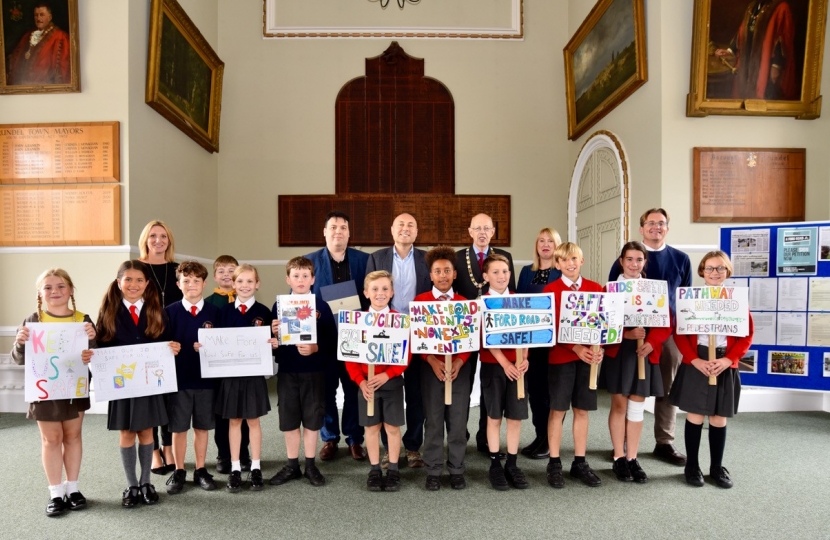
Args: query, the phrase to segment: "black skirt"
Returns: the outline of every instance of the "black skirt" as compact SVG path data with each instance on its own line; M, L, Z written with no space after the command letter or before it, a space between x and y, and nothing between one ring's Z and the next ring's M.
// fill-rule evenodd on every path
M247 419L254 419L266 415L271 409L266 380L263 376L224 378L221 382L217 393L215 413L226 419L242 418Z
M716 379L716 385L709 386L709 378L690 364L682 363L679 368L670 392L669 399L671 403L686 412L708 416L719 416L730 418L736 414L738 409L741 387L740 376L737 368L730 368L723 371ZM705 358L706 354L699 351L700 358Z
M108 414L107 429L112 430L138 432L146 429L169 424L165 401L162 395L153 395L134 398L112 400L108 402Z
M637 340L623 339L616 357L610 357L606 356L602 364L605 376L606 388L611 394L621 394L626 396L635 395L645 397L653 396L662 398L664 391L659 364L652 364L645 358L645 379L641 380L638 378L637 357L636 353L637 345Z

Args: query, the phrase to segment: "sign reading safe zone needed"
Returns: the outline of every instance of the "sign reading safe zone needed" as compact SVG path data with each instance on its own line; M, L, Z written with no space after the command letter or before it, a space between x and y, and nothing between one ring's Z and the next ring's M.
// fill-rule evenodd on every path
M547 294L511 294L513 295L495 296L485 295L480 299L484 308L483 318L484 348L549 347L555 344L555 329L553 295Z
M400 313L383 313L341 310L338 316L338 360L368 364L407 365L409 357L410 325L410 317Z
M604 293L580 291L562 291L559 315L559 329L557 342L587 345L602 345L620 343L622 338L624 319L624 295L619 293Z

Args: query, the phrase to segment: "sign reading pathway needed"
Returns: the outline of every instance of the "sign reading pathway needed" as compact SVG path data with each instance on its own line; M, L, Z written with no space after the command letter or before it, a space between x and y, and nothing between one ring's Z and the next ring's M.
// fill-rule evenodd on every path
M316 309L315 294L293 294L291 295L277 295L277 318L280 322L279 333L280 345L294 345L317 344L317 321L318 313Z
M24 398L26 402L84 398L88 396L89 371L81 359L81 352L88 348L88 338L84 329L84 323L27 323L31 337L25 342L25 383Z
M448 355L479 350L481 341L481 310L477 301L433 301L429 302L410 302L410 316L413 353L420 354Z
M749 335L749 312L748 287L738 287L709 286L705 287L681 287L676 290L677 334L697 334L722 335L743 337Z
M559 330L557 342L587 345L602 345L619 343L622 339L624 320L624 295L617 293L605 293L578 291L562 291L559 314Z
M202 328L198 330L198 339L201 346L199 351L200 357L201 374L203 378L237 377L250 376L272 376L274 372L274 363L272 347L268 341L271 337L270 327L239 327L235 328Z
M483 305L483 329L486 348L549 347L555 344L554 300L551 294L513 294L502 296L492 296L486 295L481 298Z
M174 356L169 346L169 341L136 345L95 349L89 366L95 381L95 390L94 394L96 402L163 394L178 391Z
M338 360L370 364L407 365L409 356L410 328L410 320L408 315L397 313L377 313L341 310L338 316Z
M610 293L624 293L624 327L670 327L670 314L668 292L668 282L659 280L639 279L628 279L619 281L609 282L606 286L606 290Z

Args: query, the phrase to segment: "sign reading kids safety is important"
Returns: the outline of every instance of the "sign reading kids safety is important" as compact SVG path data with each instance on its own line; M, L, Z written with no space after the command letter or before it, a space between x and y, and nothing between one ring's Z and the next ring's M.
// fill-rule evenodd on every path
M588 345L602 345L618 343L622 340L622 334L624 323L624 295L617 293L604 293L580 291L563 291L560 300L558 342Z
M554 299L551 294L514 294L501 296L484 296L480 299L483 304L483 329L486 348L549 347L555 344Z
M84 328L84 323L27 323L31 337L25 342L25 383L24 398L26 402L84 398L88 396L89 371L81 359L81 352L88 348L88 338Z
M337 356L338 360L369 364L404 365L408 364L410 340L410 319L408 315L397 313L377 313L357 311L341 310L338 316L338 333Z
M167 342L95 349L89 366L95 382L95 401L97 402L177 392L177 382L174 356Z
M706 287L679 287L676 292L677 334L703 334L737 336L747 336L749 332L749 312L748 287L704 286Z
M317 321L318 313L316 309L315 294L293 294L291 295L277 295L277 317L280 321L279 332L280 345L317 344Z
M431 302L410 302L410 318L413 353L418 354L447 355L479 350L481 338L481 311L478 301L435 301Z
M636 279L608 282L605 289L610 293L622 293L624 297L624 327L670 327L670 319L668 282L660 280Z

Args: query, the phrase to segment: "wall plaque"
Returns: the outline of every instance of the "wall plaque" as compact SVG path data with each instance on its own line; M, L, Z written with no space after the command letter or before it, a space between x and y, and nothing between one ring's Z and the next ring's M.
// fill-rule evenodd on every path
M766 148L693 148L693 222L782 222L803 221L805 217L805 171L806 149Z
M120 186L111 184L91 184L64 186L0 186L0 246L102 245L117 245L121 244Z
M20 124L0 124L0 184L34 184L120 182L120 161L119 122L89 122L85 123Z

